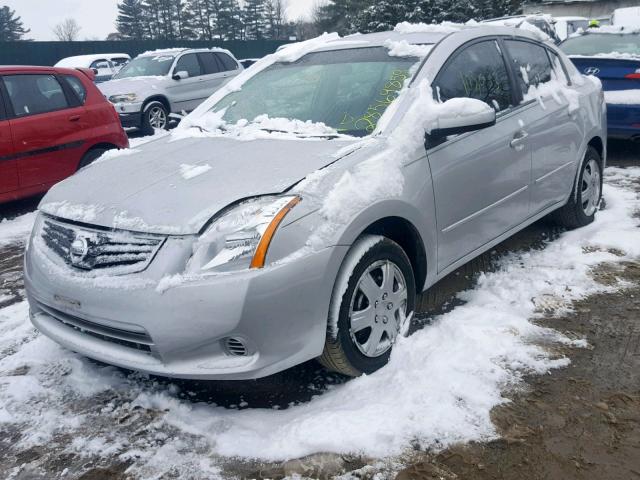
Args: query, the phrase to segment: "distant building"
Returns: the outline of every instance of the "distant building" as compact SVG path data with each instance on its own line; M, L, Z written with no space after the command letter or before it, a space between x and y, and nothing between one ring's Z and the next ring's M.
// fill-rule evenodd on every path
M524 3L523 10L525 14L541 12L555 16L579 16L586 17L590 19L601 19L608 18L615 9L634 6L638 6L639 0L545 0L538 3Z

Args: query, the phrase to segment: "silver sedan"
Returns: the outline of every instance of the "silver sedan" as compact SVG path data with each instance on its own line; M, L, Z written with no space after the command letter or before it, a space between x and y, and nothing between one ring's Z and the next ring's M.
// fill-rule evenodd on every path
M111 154L53 188L42 201L25 260L25 280L33 324L45 335L72 350L110 364L166 376L207 379L246 379L266 376L316 357L328 368L353 377L385 366L398 336L407 333L418 294L466 262L549 213L569 229L589 224L598 210L606 152L606 120L600 84L577 73L563 53L531 32L499 27L463 28L403 25L395 31L345 38L329 35L304 44L294 44L256 63L188 116L177 129L131 151Z

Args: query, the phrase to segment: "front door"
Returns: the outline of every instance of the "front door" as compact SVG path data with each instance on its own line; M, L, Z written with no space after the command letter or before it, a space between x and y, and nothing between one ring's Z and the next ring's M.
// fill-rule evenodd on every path
M69 176L76 170L84 150L84 141L87 118L83 106L76 106L56 76L49 74L20 74L18 75L5 75L3 79L12 112L10 123L13 137L19 177L20 187L48 186Z
M171 80L171 84L168 88L172 105L172 110L177 113L184 111L189 112L196 108L204 99L208 97L206 85L206 81L200 61L195 53L189 53L180 57L176 63L173 72L174 75L179 72L187 72L188 78L177 80Z
M438 234L438 268L439 272L523 222L527 218L529 209L529 189L531 173L531 152L526 130L520 124L517 113L513 111L515 99L504 59L495 40L484 40L465 47L454 55L444 66L434 82L434 89L442 101L457 97L469 97L481 100L494 107L497 112L496 125L478 131L451 137L444 142L427 150L434 188Z

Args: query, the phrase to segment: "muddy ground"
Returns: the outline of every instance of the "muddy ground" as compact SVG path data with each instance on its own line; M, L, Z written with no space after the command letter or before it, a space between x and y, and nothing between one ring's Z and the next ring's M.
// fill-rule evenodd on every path
M557 348L557 354L571 357L570 367L526 379L527 389L508 394L512 402L494 409L492 417L502 436L499 440L458 446L437 453L417 451L398 461L407 466L397 474L397 479L559 479L640 479L640 263L627 263L616 268L604 266L594 273L595 280L607 284L622 278L630 284L626 290L593 296L576 303L572 315L540 321L556 329L560 323L573 338L587 338L589 349ZM291 403L305 402L331 385L347 381L342 377L325 373L317 364L310 362L284 373L256 382L181 382L177 385L188 399L211 402L232 407L246 400L252 407L286 407ZM21 432L0 430L0 474L3 478L17 466L26 465L14 478L130 479L124 472L129 465L116 457L88 460L62 453L65 438L50 447L18 451L11 447ZM551 224L542 220L451 275L419 300L416 328L428 323L434 314L456 307L455 294L473 285L476 274L491 269L504 253L542 247L561 232ZM288 474L300 474L314 478L328 478L339 472L362 478L394 478L396 466L365 467L371 460L329 456L284 464L255 464L231 461L223 467L225 476L251 478L281 478ZM0 309L23 298L21 270L22 246L0 247ZM610 156L610 164L624 166L640 164L640 146L614 142ZM132 418L123 418L113 428L133 431L152 419L132 412ZM31 200L0 209L0 217L13 216L33 210L37 202ZM77 405L78 413L87 413L101 406Z

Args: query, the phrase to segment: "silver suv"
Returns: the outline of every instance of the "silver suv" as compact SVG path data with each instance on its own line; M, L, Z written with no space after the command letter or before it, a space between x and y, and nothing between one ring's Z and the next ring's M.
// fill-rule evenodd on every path
M168 125L170 112L190 112L231 78L235 76L243 70L242 66L229 51L221 49L172 49L147 52L138 56L121 70L111 81L102 83L99 87L103 93L115 106L124 127L134 127L142 129L146 133L152 133L154 129L165 129Z

